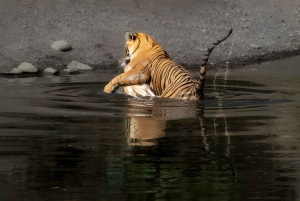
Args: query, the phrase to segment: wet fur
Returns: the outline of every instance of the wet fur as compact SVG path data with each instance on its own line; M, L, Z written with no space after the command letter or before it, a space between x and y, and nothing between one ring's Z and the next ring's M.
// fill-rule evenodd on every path
M189 74L187 70L173 61L160 45L159 45L148 35L141 33L134 34L131 32L126 32L125 60L123 66L125 65L123 73L117 76L106 85L104 89L105 92L110 93L120 86L124 86L128 89L126 93L134 96L138 95L145 96L145 94L153 92L157 96L168 98L187 100L195 100L204 98L204 90L206 67L209 56L213 49L220 43L228 38L232 34L232 29L223 39L222 39L213 44L211 48L208 49L202 60L202 63L200 69L200 80L196 80Z
M122 89L119 89L120 87L116 90L121 90L126 94L137 98L146 97L155 97L155 95L152 91L149 84L144 84L140 85L134 85L121 87L123 88ZM123 72L127 72L127 71L131 70L131 66L129 65L130 61L130 58L126 57L127 58L122 59L120 66L123 70Z

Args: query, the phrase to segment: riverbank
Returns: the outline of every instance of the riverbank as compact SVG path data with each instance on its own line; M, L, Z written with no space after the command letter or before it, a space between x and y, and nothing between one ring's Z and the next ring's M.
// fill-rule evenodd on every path
M0 73L9 72L23 62L30 62L41 70L51 66L58 70L64 68L74 60L90 66L94 69L113 68L117 66L119 59L123 56L124 36L126 31L144 32L152 36L169 54L174 60L188 67L198 66L205 51L212 43L226 35L230 28L234 28L234 34L212 52L209 62L217 67L225 66L227 61L232 66L237 66L286 57L300 54L300 4L298 0L270 0L266 1L252 0L244 0L233 2L229 0L217 1L212 0L208 1L179 0L173 1L136 1L132 0L90 1L75 0L69 1L52 0L48 1L28 1L9 0L0 2L0 15L1 19L0 24ZM72 47L71 51L61 52L51 48L52 43L59 40L66 40Z

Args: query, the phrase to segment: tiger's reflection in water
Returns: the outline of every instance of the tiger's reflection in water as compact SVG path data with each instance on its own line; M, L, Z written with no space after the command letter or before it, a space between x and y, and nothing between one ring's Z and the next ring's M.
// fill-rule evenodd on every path
M182 101L166 99L156 98L158 99L142 99L131 98L129 101L129 106L128 115L131 116L127 118L127 123L126 134L128 145L133 146L152 146L157 145L157 140L166 137L171 134L172 135L178 135L178 132L166 132L166 129L171 129L176 124L178 124L174 127L180 127L178 121L182 119L199 119L200 128L201 130L200 135L203 136L203 142L205 146L205 149L209 149L208 145L206 142L206 129L205 122L203 114L203 106L201 102L195 101ZM199 135L199 132L196 133Z

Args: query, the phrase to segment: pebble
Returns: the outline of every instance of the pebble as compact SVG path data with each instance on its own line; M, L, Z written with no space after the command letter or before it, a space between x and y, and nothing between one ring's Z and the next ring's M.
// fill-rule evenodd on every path
M21 72L18 68L14 68L11 72L11 74L22 74L22 70Z
M63 69L62 68L59 72L60 76L66 76L79 74L81 73L77 70Z
M27 62L24 62L20 64L17 69L18 69L20 73L18 74L23 73L36 73L38 72L38 68L33 65L32 64ZM16 69L15 72L17 72Z
M250 47L258 49L262 48L258 45L254 44L250 44Z
M44 75L47 75L45 76L49 75L53 75L58 72L57 71L57 70L53 68L46 68L44 71Z
M70 69L61 69L59 72L60 75L63 76L70 75Z
M206 48L195 48L201 52L205 52L209 49Z
M51 46L53 49L64 52L71 50L71 47L68 42L64 41L65 40L61 40L59 41L55 41Z
M76 61L73 61L66 67L72 71L81 70L94 70L89 66Z

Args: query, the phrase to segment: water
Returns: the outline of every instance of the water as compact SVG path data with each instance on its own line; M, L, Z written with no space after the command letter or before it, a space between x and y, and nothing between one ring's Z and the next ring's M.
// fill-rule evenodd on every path
M107 72L98 72L67 77L28 77L22 78L0 77L0 200L211 200L244 200L248 199L293 200L300 200L300 94L300 56L283 60L227 70L209 69L206 88L206 101L189 102L160 99L136 99L117 94L102 94L103 87L116 74ZM198 76L198 69L191 70L193 76Z

